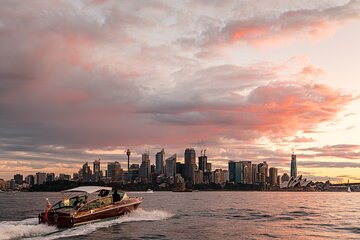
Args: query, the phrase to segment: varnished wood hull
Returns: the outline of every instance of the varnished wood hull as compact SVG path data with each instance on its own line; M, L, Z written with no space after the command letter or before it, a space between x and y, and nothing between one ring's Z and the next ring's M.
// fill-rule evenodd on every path
M93 210L78 212L54 211L50 211L46 214L45 212L39 214L39 223L57 226L59 228L67 228L72 227L78 225L110 218L114 218L131 212L132 211L136 210L142 201L142 199L136 198L132 198L123 203L112 204L107 206L98 208Z

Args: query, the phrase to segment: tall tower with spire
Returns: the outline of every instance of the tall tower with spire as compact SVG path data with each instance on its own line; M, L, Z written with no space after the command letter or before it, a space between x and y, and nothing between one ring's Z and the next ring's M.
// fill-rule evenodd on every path
M293 153L291 156L291 162L290 171L290 175L291 177L296 178L297 176L297 168L296 155Z

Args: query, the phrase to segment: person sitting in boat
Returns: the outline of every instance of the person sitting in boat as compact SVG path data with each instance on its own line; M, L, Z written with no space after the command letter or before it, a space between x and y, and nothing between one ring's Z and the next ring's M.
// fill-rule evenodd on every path
M107 190L101 190L98 195L100 197L104 197L108 195L109 193L109 191Z
M121 196L117 193L117 189L116 191L115 189L113 195L112 193L113 203L117 202L121 200L120 197Z
M79 206L80 202L80 197L78 196L76 196L76 200L74 201L73 205L75 208Z

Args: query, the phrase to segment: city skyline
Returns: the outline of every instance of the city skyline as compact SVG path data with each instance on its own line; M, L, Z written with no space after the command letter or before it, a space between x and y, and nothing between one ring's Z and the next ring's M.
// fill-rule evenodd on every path
M117 160L109 160L104 162L100 157L92 161L84 161L81 168L70 173L60 172L53 169L51 172L41 171L41 169L35 173L29 173L25 174L18 172L13 174L11 178L16 179L17 174L26 177L35 176L42 173L45 182L49 175L51 180L62 179L79 181L79 175L85 174L89 177L82 176L82 181L89 182L98 182L110 177L114 181L120 181L120 179L115 180L113 171L117 165L121 175L125 174L129 174L129 168L125 168L126 164L130 164L130 172L134 166L138 166L138 172L139 176L144 175L149 179L151 174L162 175L169 179L168 170L169 172L168 161L172 159L175 161L170 168L174 168L171 176L174 176L179 173L175 165L179 164L183 165L182 176L186 182L192 182L195 180L190 175L197 171L203 171L201 173L221 171L231 171L230 163L240 163L249 168L248 178L242 179L243 183L253 183L250 179L255 179L253 169L259 166L259 173L263 174L264 179L260 178L257 180L270 183L271 179L270 175L271 169L276 169L276 176L289 175L295 179L297 176L298 171L296 167L297 163L296 153L292 153L288 168L284 168L273 165L265 160L258 162L253 162L244 160L236 159L229 160L226 166L218 168L212 165L211 159L206 154L206 149L202 149L200 155L197 155L194 148L186 148L183 157L179 159L176 153L169 156L165 155L164 147L158 152L156 152L152 159L149 151L142 152L140 161L134 161L127 159L126 162ZM263 173L260 169L265 163L267 170ZM318 179L314 178L313 181L325 181L331 179ZM158 161L158 154L162 154L162 161ZM125 178L121 177L121 181L126 182ZM242 168L243 174L247 171ZM159 172L159 166L163 168ZM234 178L233 181L241 181ZM302 175L301 169L298 174ZM145 183L149 180L145 178ZM130 152L129 148L126 153ZM144 183L144 179L140 182ZM139 181L142 180L140 176ZM9 181L9 179L2 180ZM112 170L109 172L110 167ZM293 166L295 163L295 169Z
M185 190L184 186L196 186L218 184L217 189L242 184L243 188L278 190L280 188L286 190L291 186L298 190L313 190L320 185L315 186L312 180L307 181L302 175L297 176L296 161L296 156L293 152L291 156L291 179L286 172L279 176L277 168L264 161L260 163L253 163L250 161L243 161L229 160L227 169L212 169L212 163L208 162L208 158L206 154L206 149L201 150L196 162L196 152L194 148L186 148L184 152L184 161L177 161L177 155L174 154L167 158L164 165L165 151L163 149L155 154L155 164L150 162L149 151L142 154L141 164L137 164L131 163L130 168L124 170L118 161L101 164L100 158L93 161L93 169L87 160L79 170L71 175L63 173L57 175L53 172L49 173L41 172L36 172L25 177L20 173L15 174L11 180L5 181L1 179L0 190L17 189L28 189L35 185L41 185L59 180L87 183L120 183L124 185L131 184L148 184L162 188L173 186L178 190L182 189ZM128 148L126 156L130 156L130 151ZM159 161L158 155L162 155L161 161Z
M315 180L323 180L360 182L360 104L359 69L358 65L360 34L360 2L356 0L328 0L291 2L279 0L273 2L259 1L255 4L250 1L179 1L175 3L138 1L61 1L53 2L35 1L30 4L14 1L4 1L0 10L0 163L0 178L11 179L15 173L56 172L72 172L82 163L100 158L106 161L119 161L122 167L127 166L127 149L131 150L130 159L140 165L143 152L149 151L151 162L155 163L155 154L165 148L166 156L164 161L173 154L183 160L183 148L192 147L198 152L202 149L208 149L208 156L213 168L226 168L229 160L259 162L268 161L282 173L289 168L289 154L296 152L298 173Z

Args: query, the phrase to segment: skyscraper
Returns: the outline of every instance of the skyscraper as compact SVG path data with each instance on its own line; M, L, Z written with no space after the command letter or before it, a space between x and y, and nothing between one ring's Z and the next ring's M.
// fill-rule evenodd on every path
M19 174L15 174L17 175L14 175L15 184L18 184L19 185L23 183L23 175Z
M259 173L258 169L257 164L252 164L252 181L253 183L257 183L259 181L258 178L258 173Z
M164 172L164 167L165 153L163 148L160 152L156 153L156 157L155 155L156 161L156 173L159 174L163 174Z
M113 169L111 169L111 175L112 181L117 182L123 182L123 169L121 168L121 164L117 161L116 160L113 164Z
M46 178L46 182L51 182L55 181L55 173L47 173Z
M297 155L293 154L291 156L291 160L290 175L291 177L296 178L297 176L297 167L296 156Z
M265 161L262 163L258 164L258 173L259 171L258 178L259 182L264 183L266 183L268 178L268 165L266 161Z
M229 176L229 181L231 182L235 182L235 162L231 160L228 162Z
M194 149L192 148L186 148L184 155L185 163L185 181L191 183L193 183L194 179L194 174L196 166L195 162L196 160L196 153Z
M85 182L90 182L91 180L92 172L89 165L88 166L88 162L87 162L82 166L81 173L82 181Z
M167 159L166 160L166 169L165 174L167 178L172 177L174 177L176 173L176 165L177 165L176 161L176 157L177 157L175 153L174 155L173 155Z
M112 178L112 175L115 168L115 163L113 162L111 162L107 164L107 173L106 177L108 178Z
M244 175L243 166L242 162L235 162L235 183L243 183L244 179Z
M203 172L207 171L207 155L206 157L205 152L204 150L204 155L199 156L198 159L198 164L199 170L202 170Z
M97 182L101 180L101 177L102 173L101 175L100 164L100 159L96 160L94 160L93 165L94 181Z
M38 172L36 173L35 184L40 185L45 183L46 179L46 173Z
M244 174L243 183L246 184L250 184L254 183L252 181L252 165L251 161L242 161L243 169L244 173L243 176Z
M150 180L151 168L150 164L149 153L145 153L143 154L142 155L142 162L140 166L140 176L141 182L148 183Z
M277 185L278 169L274 167L271 167L269 170L269 178L270 186L275 186Z

